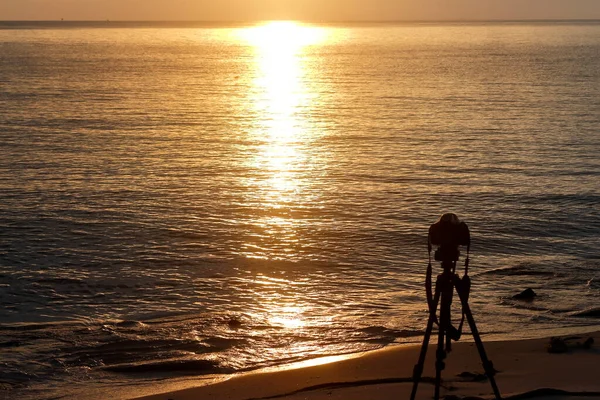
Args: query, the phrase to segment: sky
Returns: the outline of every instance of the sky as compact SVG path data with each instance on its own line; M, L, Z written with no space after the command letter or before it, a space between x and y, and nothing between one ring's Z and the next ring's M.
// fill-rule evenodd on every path
M99 20L137 20L249 21L279 19L318 21L436 20L498 20L541 19L600 19L600 0L0 0L0 20Z

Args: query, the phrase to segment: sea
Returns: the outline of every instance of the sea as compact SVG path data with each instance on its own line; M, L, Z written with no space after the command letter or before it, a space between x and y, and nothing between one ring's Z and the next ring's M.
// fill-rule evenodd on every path
M481 22L314 24L282 21L253 24L86 22L0 22L0 399L124 399L174 385L189 386L260 368L277 368L396 345L421 342L428 316L424 282L428 262L427 229L444 213L453 212L470 228L470 306L484 342L587 332L600 328L600 21ZM531 302L512 298L529 287L538 294ZM463 247L456 271L462 275L467 249ZM458 324L461 309L455 299L452 318ZM434 275L442 269L432 260ZM472 340L467 327L462 340Z

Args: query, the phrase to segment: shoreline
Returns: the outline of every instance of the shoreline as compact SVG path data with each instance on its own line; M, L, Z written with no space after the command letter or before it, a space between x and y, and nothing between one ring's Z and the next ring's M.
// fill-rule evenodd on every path
M417 360L421 345L403 344L363 353L357 353L344 356L319 358L289 365L210 379L201 386L191 387L188 379L178 385L158 383L133 397L125 397L134 400L184 400L223 399L238 400L261 399L315 400L328 399L408 399L412 385L412 370ZM583 392L592 394L586 399L600 399L600 382L597 371L600 360L600 332L597 327L588 327L590 331L576 333L572 330L560 337L579 337L568 341L568 351L560 354L551 354L547 350L551 334L543 338L493 341L487 335L483 338L486 351L498 372L496 379L503 398L507 399L528 393L531 399L547 399L550 395L553 400L569 399L569 392L577 394L580 399ZM481 381L483 371L480 358L472 341L453 342L453 350L448 356L445 369L442 374L443 383L441 398L446 395L469 396L473 398L493 398L493 392L487 379ZM435 345L431 339L422 380L417 393L417 400L431 399L433 393ZM595 342L590 349L584 349L582 343L590 336Z

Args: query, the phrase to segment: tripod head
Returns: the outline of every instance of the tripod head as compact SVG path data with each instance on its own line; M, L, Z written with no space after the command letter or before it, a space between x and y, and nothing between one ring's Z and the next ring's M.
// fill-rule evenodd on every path
M468 226L463 222L453 213L448 213L441 216L439 220L430 226L428 237L428 248L430 253L433 246L438 246L434 254L435 260L442 262L442 266L453 264L458 260L460 255L459 246L467 246L467 254L470 246L470 234Z
M434 254L435 261L440 261L445 276L454 276L456 269L456 264L460 255L459 246L467 246L467 254L464 264L464 274L463 281L468 293L470 286L470 279L468 276L469 258L470 242L470 234L468 226L463 222L453 213L446 213L441 216L438 221L430 226L428 236L428 244L429 260L427 268L425 285L428 305L431 312L435 315L434 297L432 283L432 270L431 253L433 245L438 246Z

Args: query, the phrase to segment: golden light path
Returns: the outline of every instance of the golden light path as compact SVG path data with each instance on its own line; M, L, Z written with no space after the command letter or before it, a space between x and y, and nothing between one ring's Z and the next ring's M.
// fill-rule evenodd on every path
M317 44L325 39L325 29L300 25L294 22L280 21L246 29L241 32L241 37L253 47L256 69L254 107L260 117L260 121L254 133L254 140L263 144L263 149L254 166L259 170L268 173L268 179L262 183L263 205L273 209L279 209L294 202L298 188L298 171L304 167L304 155L302 150L305 145L308 121L300 116L311 96L304 83L309 72L303 64L304 51L307 46ZM275 214L264 221L266 227L273 226L279 230L292 230L294 221L281 218Z
M252 48L254 67L251 100L257 119L250 137L260 150L250 165L257 175L249 195L260 208L260 215L254 223L257 229L256 235L245 244L243 254L251 258L274 259L288 259L294 257L298 241L296 230L300 221L290 217L288 210L303 206L302 188L308 184L306 170L307 149L310 145L310 123L305 116L312 97L305 83L314 71L309 71L305 62L307 47L322 42L325 38L326 29L302 25L287 21L279 21L240 30L239 37Z
M298 240L294 232L299 222L284 212L289 206L301 204L300 192L303 178L299 175L306 167L306 150L310 132L303 110L312 98L305 84L310 72L303 63L306 47L322 42L327 34L325 29L301 25L293 22L271 22L266 24L241 30L239 34L242 41L251 46L255 65L252 100L259 119L253 132L252 140L260 145L260 152L253 161L253 167L260 177L252 190L256 190L263 214L256 224L262 235L255 243L247 243L245 254L248 258L277 259L285 255L293 255L294 245ZM260 275L255 283L262 285L261 302L271 325L298 330L306 325L305 316L311 311L302 304L302 299L296 299L285 295L287 289L296 282ZM291 351L301 353L302 349L298 348Z

